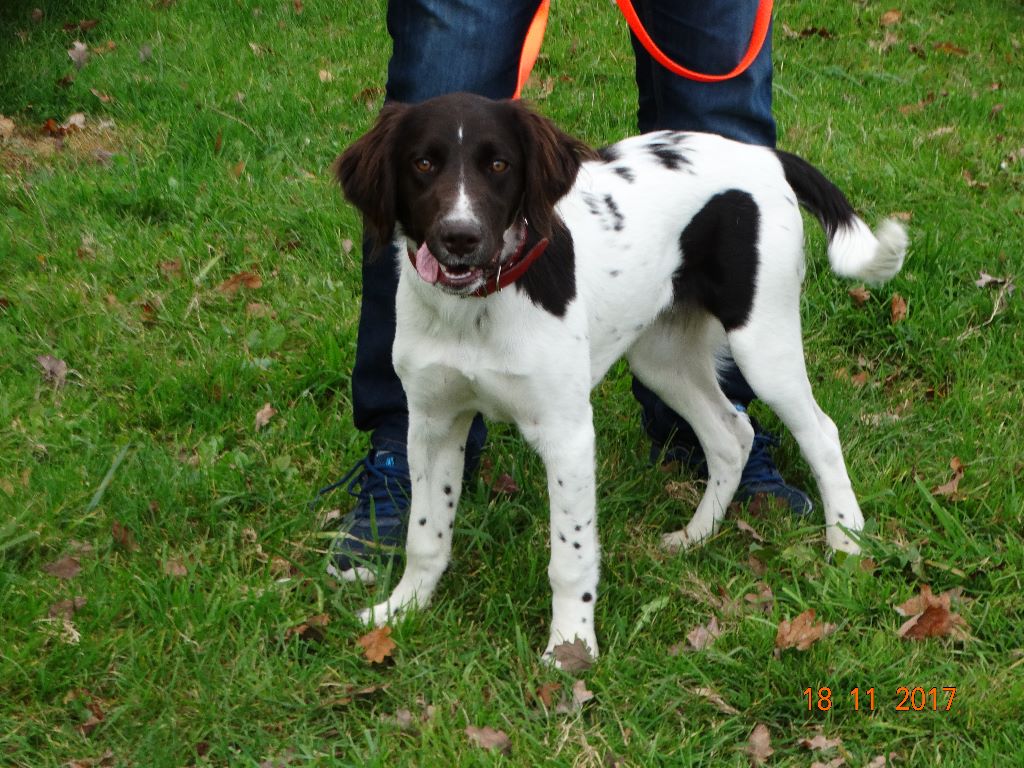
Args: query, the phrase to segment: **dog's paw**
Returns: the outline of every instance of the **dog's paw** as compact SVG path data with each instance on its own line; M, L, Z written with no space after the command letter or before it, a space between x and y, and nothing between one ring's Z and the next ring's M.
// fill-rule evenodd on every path
M381 627L389 623L391 619L398 615L399 611L393 610L389 602L384 602L357 612L357 617L364 625L371 626Z
M688 550L692 545L685 530L679 530L662 535L661 541L661 547L668 552L676 552Z
M827 530L827 542L831 549L837 552L842 552L852 555L860 555L861 549L851 532L849 532L837 526L830 526Z
M551 635L547 648L542 655L542 661L558 669L562 669L568 672L581 671L588 668L596 661L599 652L596 637L593 633L586 633L587 637L581 637L577 634L573 641L565 641L560 633Z

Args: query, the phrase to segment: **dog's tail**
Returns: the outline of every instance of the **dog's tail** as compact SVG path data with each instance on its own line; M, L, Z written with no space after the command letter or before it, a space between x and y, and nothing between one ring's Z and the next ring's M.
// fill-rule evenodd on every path
M858 217L843 192L812 165L798 156L776 149L787 181L796 194L799 202L819 219L828 239L828 254L832 269L840 276L862 280L872 283L881 283L895 276L902 268L909 239L904 226L896 220L888 219L882 222L874 234L863 220Z

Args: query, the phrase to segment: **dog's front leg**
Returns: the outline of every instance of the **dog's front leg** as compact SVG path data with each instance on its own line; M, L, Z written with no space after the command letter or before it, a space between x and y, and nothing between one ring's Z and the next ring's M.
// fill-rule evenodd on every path
M552 591L552 618L549 641L544 654L546 659L553 660L555 646L580 638L587 646L592 656L597 658L598 648L594 623L594 610L597 594L600 555L597 528L595 476L595 442L591 411L587 402L586 412L569 419L570 414L561 413L555 422L535 429L523 428L524 434L541 456L546 466L550 506L551 553L548 572Z
M449 415L427 415L422 411L411 408L408 441L408 456L412 485L412 495L406 549L406 565L403 575L388 600L361 612L360 617L366 623L385 624L392 617L409 608L426 607L450 559L454 521L462 484L466 439L473 414Z

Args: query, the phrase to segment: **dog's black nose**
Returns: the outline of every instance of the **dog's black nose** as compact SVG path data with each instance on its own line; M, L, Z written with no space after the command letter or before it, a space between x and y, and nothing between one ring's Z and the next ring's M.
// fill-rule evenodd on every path
M469 222L450 223L441 234L441 241L448 253L454 256L464 257L472 254L479 248L482 238L482 233L479 227Z

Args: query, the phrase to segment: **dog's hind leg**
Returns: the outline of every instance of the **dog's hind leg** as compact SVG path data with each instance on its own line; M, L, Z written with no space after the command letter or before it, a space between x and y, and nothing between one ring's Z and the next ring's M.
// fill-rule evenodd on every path
M685 528L664 535L663 546L672 550L695 546L713 535L717 531L736 490L753 441L753 430L747 417L736 410L723 393L717 381L715 354L723 339L721 326L706 313L695 311L683 315L678 313L663 317L644 333L626 354L635 375L693 427L705 454L709 477L706 490L691 521Z
M815 401L806 370L800 327L798 300L796 296L783 307L778 302L779 291L774 298L771 309L760 314L756 305L747 325L729 333L728 340L733 357L752 389L781 419L797 442L816 479L823 501L827 540L832 549L857 554L860 550L855 536L863 528L864 519L854 494L844 461L837 428Z
M462 485L465 443L473 413L465 413L455 416L426 415L411 408L408 448L408 456L412 485L412 494L406 550L406 567L400 580L387 601L360 612L360 617L365 623L384 624L392 617L409 608L426 606L450 560L454 521Z

